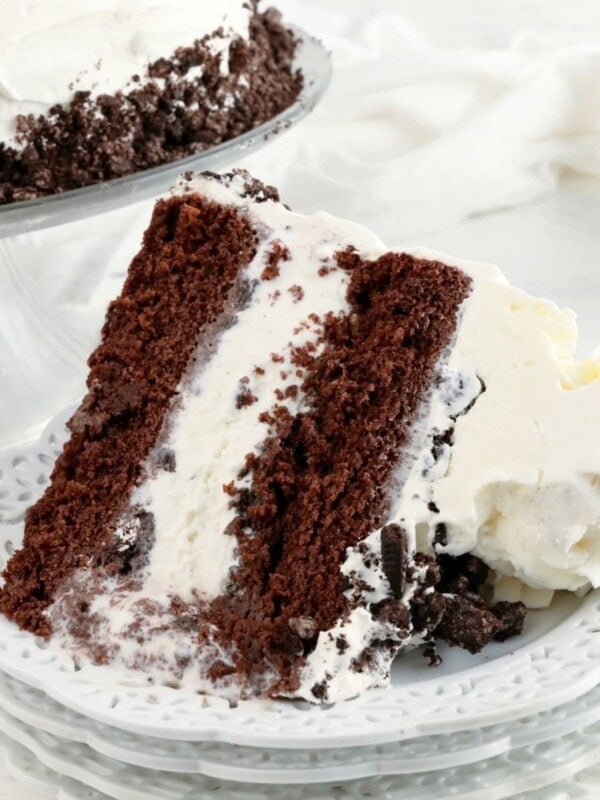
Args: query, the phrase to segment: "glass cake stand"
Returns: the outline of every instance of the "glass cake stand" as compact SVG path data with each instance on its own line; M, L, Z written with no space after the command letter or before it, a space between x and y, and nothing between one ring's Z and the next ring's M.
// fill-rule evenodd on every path
M136 250L149 215L152 199L168 190L183 171L219 170L235 164L293 126L312 111L328 87L332 72L329 54L322 43L296 28L298 44L294 65L304 75L304 86L297 101L278 116L241 136L187 158L126 177L48 197L0 206L0 450L36 435L53 413L82 394L84 362L94 343L101 317L79 325L57 310L64 287L68 286L70 296L93 291L89 276L110 273L96 305L100 316L108 300L118 292L127 265ZM61 276L61 282L52 279L54 273ZM91 218L104 216L90 224Z

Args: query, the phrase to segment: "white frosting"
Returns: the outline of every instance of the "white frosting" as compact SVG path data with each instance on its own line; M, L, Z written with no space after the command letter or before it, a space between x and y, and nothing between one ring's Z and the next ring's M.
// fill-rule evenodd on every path
M170 57L178 47L191 45L194 41L223 28L224 37L215 37L212 42L215 52L226 53L232 40L239 37L247 38L250 10L242 0L221 0L217 2L197 0L87 0L82 4L66 0L2 0L0 15L0 140L10 140L14 132L15 117L19 114L44 114L56 103L69 104L76 90L91 90L94 94L111 93L124 88L135 74L144 75L148 65L161 57ZM227 69L226 59L222 59L222 68Z
M388 522L398 522L407 533L409 550L431 550L438 525L445 524L449 554L476 553L500 573L495 599L522 600L533 607L547 604L554 589L584 590L600 583L600 360L574 361L576 330L573 315L511 287L495 267L463 261L419 248L413 255L454 265L472 278L472 291L461 307L455 338L444 357L440 381L425 402L410 447L397 474ZM162 446L174 452L175 471L152 471L130 500L154 515L155 542L141 587L134 592L96 597L91 610L107 620L107 638L120 640L134 618L148 618L135 604L147 597L166 608L171 597L212 599L224 590L236 562L236 537L225 532L235 515L223 486L231 482L250 487L252 477L238 478L246 453L256 452L269 430L257 417L274 406L275 390L299 382L291 372L289 348L317 338L319 330L308 314L347 311L347 276L340 268L319 276L319 268L333 263L334 253L352 244L366 260L388 251L378 239L360 227L324 214L300 216L271 201L257 203L243 198L243 181L237 177L230 186L200 177L189 187L222 204L238 206L261 236L257 254L243 274L255 287L247 306L238 312L236 322L219 336L212 359L193 368L182 383ZM326 680L328 701L345 699L371 686L387 684L393 650L378 652L369 669L358 671L351 666L370 642L387 639L399 648L420 642L418 631L397 629L371 614L370 605L390 597L391 588L381 566L381 535L376 529L356 548L349 549L341 569L350 582L348 596L356 606L350 615L319 635L316 648L308 657L296 696L315 701L314 685ZM156 622L160 635L136 645L130 639L121 643L119 659L126 664L143 663L156 679L170 679L176 654L195 655L178 678L186 685L206 688L202 662L214 657L214 647L197 653L181 630L165 630ZM279 275L268 281L259 279L275 241L289 249L290 259L279 263ZM257 398L251 406L237 408L240 380L247 377L244 387ZM402 600L406 606L424 577L422 569L406 584ZM302 391L285 401L293 414L307 409ZM126 547L132 533L126 526L117 532ZM302 286L302 297L292 288Z

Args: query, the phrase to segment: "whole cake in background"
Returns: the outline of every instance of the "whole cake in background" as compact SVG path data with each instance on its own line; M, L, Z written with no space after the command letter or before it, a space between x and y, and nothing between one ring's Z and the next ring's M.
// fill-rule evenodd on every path
M323 213L302 217L279 203L276 191L239 172L226 176L187 176L170 197L159 201L120 296L109 307L100 345L91 357L87 395L69 423L70 436L43 497L28 511L23 548L10 559L0 597L1 610L19 625L66 648L79 662L138 669L157 682L234 697L261 695L333 702L388 683L392 661L400 651L421 644L434 663L436 639L474 651L522 631L526 606L548 605L555 590L585 591L600 584L600 360L574 361L576 330L572 314L511 287L496 268L421 250L391 252L365 229Z
M269 120L293 104L302 88L302 78L292 66L297 41L273 8L259 14L256 0L86 0L85 4L65 0L2 0L0 11L0 204L32 199L116 178L191 155L244 133Z

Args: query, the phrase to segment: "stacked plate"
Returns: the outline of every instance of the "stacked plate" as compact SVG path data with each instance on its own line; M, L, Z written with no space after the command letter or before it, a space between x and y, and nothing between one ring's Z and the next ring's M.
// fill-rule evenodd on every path
M222 699L188 695L166 687L150 687L137 676L108 681L101 669L77 669L72 661L40 640L0 619L0 740L9 772L52 790L62 800L90 797L123 800L189 800L210 794L214 800L271 798L379 798L420 800L453 796L466 800L494 800L517 795L526 799L592 797L587 786L600 786L598 773L583 773L576 784L568 781L600 760L600 593L581 598L559 596L551 609L531 614L524 635L516 642L493 645L483 656L473 657L447 649L442 667L428 669L417 652L401 657L394 669L392 687L327 709L301 703L249 701L232 708ZM7 558L20 543L24 511L42 492L65 436L66 411L52 421L34 445L14 447L0 454L0 561Z

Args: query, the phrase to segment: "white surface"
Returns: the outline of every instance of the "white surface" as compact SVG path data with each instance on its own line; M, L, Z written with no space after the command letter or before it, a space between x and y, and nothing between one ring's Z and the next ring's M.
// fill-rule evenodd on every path
M50 4L43 0L3 0L0 30L0 141L12 139L16 115L44 114L56 103L66 104L72 99L74 91L90 91L96 95L114 93L128 85L135 74L146 78L148 65L162 57L169 58L179 46L191 46L194 41L223 28L223 36L213 37L211 47L214 52L226 54L233 39L248 36L249 11L241 0L221 0L217 3L199 3L195 0L86 0L84 14L81 6L68 0L59 0ZM228 66L225 58L221 65L226 73Z
M539 3L512 3L513 37L497 34L494 49L464 48L437 43L435 34L451 21L454 29L492 31L500 18L506 30L510 18L504 6L471 16L472 2L447 5L437 2L435 12L427 3L427 13L416 11L417 3L376 0L360 4L330 0L317 11L314 0L283 0L288 17L301 16L307 26L314 10L315 26L334 50L335 78L327 100L298 137L291 158L280 159L267 177L276 176L294 207L320 208L361 221L392 245L400 237L429 245L429 233L467 216L537 198L553 189L567 167L598 177L599 98L594 88L598 77L600 45L592 26L582 27L579 34L561 31L559 22L548 35L528 34L535 14L526 12ZM591 3L575 2L573 7L590 8ZM417 28L414 17L425 16ZM573 9L563 2L563 13Z
M505 52L516 30L544 30L564 42L565 33L594 42L600 41L600 8L589 0L513 0L495 5L469 0L449 4L441 0L420 4L407 0L372 0L368 2L281 0L280 5L296 13L306 28L322 34L337 51L338 76L330 94L313 119L248 164L262 177L280 185L285 201L304 212L323 207L365 223L395 244L420 240L439 249L477 259L499 263L511 279L533 293L543 293L580 311L585 352L599 341L600 243L597 233L600 198L598 183L589 176L597 175L597 133L585 98L596 83L596 58L580 52L569 53L567 66L553 53L531 56L537 45L535 39L521 39L532 74L517 71L522 93L514 99L515 81L491 79L498 61L515 63L522 58ZM54 238L34 237L23 266L35 291L45 300L52 300L62 326L73 325L81 353L93 344L105 300L114 294L128 254L134 252L145 218L119 223L130 236L116 260L107 258L114 243L101 231L105 251L87 239L87 224L74 225L72 236L82 239L63 243L60 258L51 254L65 232L53 231ZM429 41L440 47L416 78L405 65L394 71L392 62L409 23L423 28ZM63 374L62 397L44 398L49 417L81 392L84 368L76 358ZM463 153L440 146L440 139L457 136L469 144ZM519 112L519 125L502 112L514 102ZM440 105L438 87L441 80L453 102ZM580 173L555 189L565 167ZM478 49L477 58L457 51L456 44ZM377 180L382 180L385 205L374 194ZM502 138L502 132L513 128L527 136ZM485 140L469 135L469 126L487 133ZM589 793L599 785L597 773L587 780ZM487 114L498 121L499 137L491 130ZM573 783L560 798L575 798ZM521 121L547 127L527 131ZM86 269L73 271L73 264L83 259ZM38 800L28 788L20 797ZM117 236L119 221L109 223Z
M15 744L3 741L3 756L9 772L18 776L21 782L21 787L15 787L12 778L8 778L7 795L3 800L107 800L107 796L98 793L66 778L62 778L44 767L30 754L23 748ZM600 771L597 766L583 771L572 778L563 780L546 788L528 791L523 789L513 796L513 800L597 800L597 792L600 781ZM259 800L259 795L255 793L245 800ZM204 800L196 794L189 800ZM321 796L320 800L332 800L333 794L325 798ZM379 796L392 800L391 796L384 794ZM50 787L50 791L42 791L41 787ZM412 800L405 795L401 800ZM281 792L276 798L282 798Z

